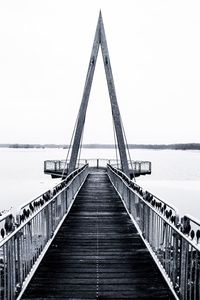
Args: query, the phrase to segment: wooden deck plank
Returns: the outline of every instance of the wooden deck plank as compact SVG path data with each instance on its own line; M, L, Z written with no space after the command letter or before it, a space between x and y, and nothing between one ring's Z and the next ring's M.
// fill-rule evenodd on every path
M84 185L80 191L75 201L69 214L61 227L24 294L23 300L32 299L99 299L174 299L172 294L145 246L136 229L132 223L119 197L109 181L107 174L90 174Z

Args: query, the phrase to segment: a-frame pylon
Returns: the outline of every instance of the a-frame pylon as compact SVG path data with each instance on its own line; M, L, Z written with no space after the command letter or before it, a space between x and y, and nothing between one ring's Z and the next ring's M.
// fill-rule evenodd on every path
M106 76L109 93L112 113L119 151L120 158L122 169L125 174L129 176L129 171L124 137L122 127L121 119L116 94L114 82L109 55L107 43L105 33L102 16L101 12L100 12L98 21L94 40L87 74L83 94L82 101L80 107L78 116L77 125L75 131L71 154L69 165L69 172L72 172L75 168L77 160L80 144L84 126L89 97L95 69L99 48L101 46L102 55L103 59Z

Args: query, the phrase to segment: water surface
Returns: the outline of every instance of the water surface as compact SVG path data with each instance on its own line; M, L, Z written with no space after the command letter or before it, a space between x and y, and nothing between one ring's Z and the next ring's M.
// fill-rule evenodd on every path
M150 160L152 163L152 174L141 177L137 179L137 183L157 196L176 206L180 212L180 214L184 214L188 213L200 219L200 151L161 150L131 150L132 159L139 160ZM60 179L51 179L51 177L43 173L43 162L47 159L65 159L67 150L65 149L14 149L0 148L0 164L1 168L0 179L0 210L7 209L11 207L17 208L22 204L33 199L48 189L54 186ZM82 149L82 158L115 158L115 153L114 149Z

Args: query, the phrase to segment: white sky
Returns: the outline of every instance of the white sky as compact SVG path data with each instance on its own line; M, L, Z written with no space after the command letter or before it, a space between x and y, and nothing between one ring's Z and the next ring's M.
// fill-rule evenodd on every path
M0 1L0 102L1 106L0 129L0 143L69 143L74 124L82 96L83 88L95 31L100 7L102 11L119 105L129 143L159 143L200 142L199 126L200 90L200 1L155 0L91 1L65 0L45 1L29 0L15 1ZM101 54L99 53L88 110L84 139L84 143L93 142L113 143L113 136L110 106Z

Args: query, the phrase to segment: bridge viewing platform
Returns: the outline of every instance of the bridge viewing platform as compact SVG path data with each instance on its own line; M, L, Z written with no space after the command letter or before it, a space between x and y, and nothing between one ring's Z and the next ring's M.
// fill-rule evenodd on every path
M68 174L69 170L69 165L70 161L68 159L67 161L63 160L46 160L44 163L44 171L46 174L50 174L53 178L65 176ZM106 171L107 165L108 164L110 164L120 170L121 170L122 167L120 162L115 159L81 159L76 163L76 168L78 168L84 165L85 164L89 164L89 168L94 170L97 171ZM130 171L130 174L132 174L132 177L137 177L141 175L144 175L151 174L152 168L151 162L149 161L130 161L129 159L128 163L128 167Z

